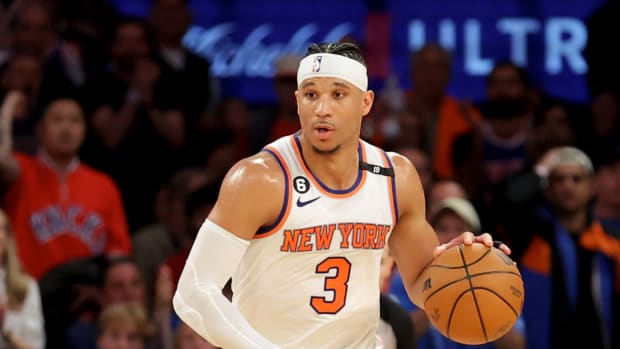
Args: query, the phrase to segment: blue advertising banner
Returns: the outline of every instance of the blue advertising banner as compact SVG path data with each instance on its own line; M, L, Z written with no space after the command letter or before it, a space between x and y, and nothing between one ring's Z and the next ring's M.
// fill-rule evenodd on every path
M269 0L255 1L246 0L226 1L190 0L196 21L184 38L184 46L212 61L212 72L221 79L225 94L241 97L249 102L271 102L274 96L271 80L275 60L282 54L291 53L303 54L308 43L337 40L344 36L352 37L364 46L371 76L378 82L375 87L380 88L380 82L390 74L395 75L404 88L409 87L409 58L412 52L427 42L439 42L453 52L453 75L449 92L461 98L478 100L484 97L484 79L497 61L509 59L525 67L535 83L551 95L580 103L589 100L585 77L588 68L583 53L587 40L586 18L605 0L421 0L363 1L346 0L334 1ZM116 0L118 7L124 12L137 15L146 15L150 0Z

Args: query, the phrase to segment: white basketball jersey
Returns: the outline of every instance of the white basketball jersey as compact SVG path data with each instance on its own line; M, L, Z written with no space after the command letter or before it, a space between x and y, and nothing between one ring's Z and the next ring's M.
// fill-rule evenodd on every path
M260 230L250 244L233 279L233 302L253 327L267 338L282 348L375 348L380 346L376 334L379 318L379 274L382 251L398 216L393 169L390 161L383 150L361 141L359 146L360 168L355 184L347 190L330 190L306 167L299 140L295 134L273 142L263 149L277 159L286 177L285 198L279 218L274 225Z

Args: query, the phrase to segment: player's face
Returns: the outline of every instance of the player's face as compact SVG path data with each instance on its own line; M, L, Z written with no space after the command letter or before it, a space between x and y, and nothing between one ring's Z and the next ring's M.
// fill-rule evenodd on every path
M85 126L84 117L80 108L74 101L68 100L60 100L53 103L48 109L43 117L41 131L42 144L45 150L51 154L57 154L70 156L76 154L83 141L85 134Z
M362 117L368 114L371 108L374 97L373 91L363 91L348 82L341 79L329 77L314 77L304 80L295 93L303 138L310 143L315 151L319 153L335 153L342 145L356 144L360 134Z
M546 198L554 208L564 214L571 214L586 209L588 204L592 197L593 193L593 178L582 166L570 164L556 166L549 175L548 182L548 186L545 192Z

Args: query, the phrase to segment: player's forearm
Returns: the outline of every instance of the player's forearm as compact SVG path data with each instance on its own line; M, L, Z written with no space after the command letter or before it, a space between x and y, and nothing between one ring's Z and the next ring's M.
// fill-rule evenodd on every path
M270 342L255 330L232 304L223 295L220 289L214 285L209 286L192 284L180 285L173 299L174 307L179 317L200 335L213 344L223 348L256 349L277 348L274 344Z
M222 295L222 289L239 264L248 246L249 242L234 235L207 219L198 233L187 260L179 281L173 300L174 308L179 317L195 331L211 343L223 348L256 349L277 347L256 331L236 308Z
M410 299L416 306L422 310L424 309L424 302L423 293L425 280L427 279L426 273L428 269L426 266L419 275L415 279L411 284L405 284L406 289Z

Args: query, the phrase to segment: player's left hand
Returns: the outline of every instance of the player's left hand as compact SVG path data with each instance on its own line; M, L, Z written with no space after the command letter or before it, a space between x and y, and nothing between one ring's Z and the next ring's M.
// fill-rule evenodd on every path
M446 250L451 247L460 244L470 245L474 243L482 243L488 247L495 247L499 249L507 255L510 255L511 251L509 247L505 244L499 241L494 241L492 237L489 233L484 233L476 236L471 232L465 232L446 243L442 244L436 247L433 254L435 258L437 257Z

